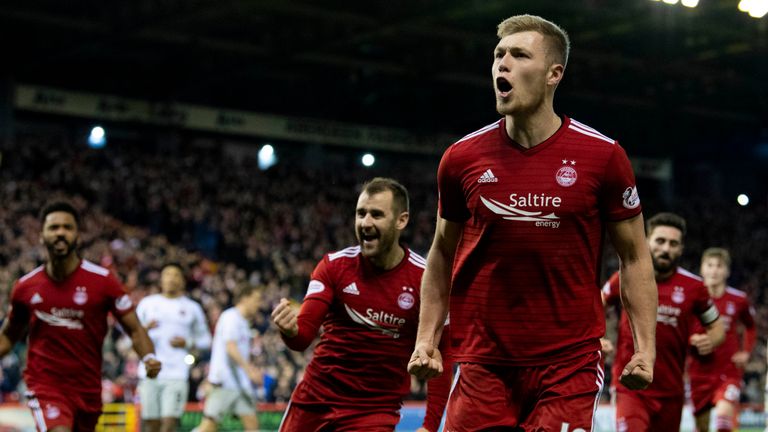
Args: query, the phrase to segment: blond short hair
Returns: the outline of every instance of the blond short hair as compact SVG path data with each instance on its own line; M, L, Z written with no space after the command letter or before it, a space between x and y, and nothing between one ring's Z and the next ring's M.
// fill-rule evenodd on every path
M497 28L497 34L500 39L513 34L528 31L533 31L542 34L549 43L550 47L550 54L555 63L560 63L565 67L568 60L570 49L570 41L568 36L564 29L552 22L538 16L530 15L526 15L513 16L502 21Z
M705 250L702 254L701 260L702 265L706 259L711 258L716 258L722 260L726 267L730 269L731 265L731 257L729 251L726 249L717 247L713 247Z

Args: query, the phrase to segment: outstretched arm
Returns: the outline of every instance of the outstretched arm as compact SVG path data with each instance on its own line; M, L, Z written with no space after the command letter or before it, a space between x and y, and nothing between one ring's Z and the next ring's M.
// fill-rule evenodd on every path
M408 366L409 372L419 378L426 379L432 378L442 373L443 369L441 354L438 346L445 321L448 313L449 307L451 273L457 246L462 232L462 224L454 222L438 217L436 227L435 237L427 258L427 263L422 281L419 324L415 348Z
M613 244L620 258L620 286L622 303L629 320L634 342L635 352L622 372L620 380L626 387L634 390L646 388L653 381L653 368L656 356L655 338L658 295L651 259L645 236L642 214L629 219L608 224L608 230Z

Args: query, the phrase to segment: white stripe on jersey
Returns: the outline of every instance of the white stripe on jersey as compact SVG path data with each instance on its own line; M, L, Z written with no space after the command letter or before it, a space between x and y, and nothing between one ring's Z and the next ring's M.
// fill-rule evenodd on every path
M458 382L461 368L460 365L456 367L456 372L454 376L448 396L448 400L450 400L450 396L453 392ZM444 410L441 422L438 428L438 431L444 431L445 421L446 423L447 410ZM444 371L444 373L448 373L448 371Z
M410 257L414 258L417 261L419 261L425 264L426 264L426 261L423 257L409 249L410 253Z
M501 119L499 119L499 120L480 129L465 136L456 142L457 143L464 141L471 138L485 133L491 130L497 129L499 127Z
M426 265L423 263L417 261L409 257L408 261L414 265L415 266L424 269L426 268Z
M329 260L332 261L339 258L344 257L348 257L352 258L360 254L360 246L352 246L337 252L329 254Z
M600 135L610 139L610 138L603 134L599 131L591 127L572 118L570 120L571 124L573 124L583 129Z
M36 396L34 396L28 401L28 405L32 412L34 420L37 425L40 432L47 432L47 427L43 413L38 400Z
M282 429L284 423L290 411L291 407L291 400L289 400L288 405L287 405L283 416L277 430L280 432Z
M595 431L595 423L596 413L598 408L600 397L604 384L604 372L601 366L602 351L598 350L597 375L596 383L598 386L597 394L595 400L593 408L592 425L591 430Z
M598 133L594 133L583 129L573 124L571 124L568 126L570 130L571 129L581 133L585 135L593 137L607 142L613 144L615 143L615 141Z
M106 276L109 274L109 270L103 267L97 265L91 262L86 260L82 260L81 268L89 272L97 274L102 276Z
M610 281L606 281L602 288L602 290L603 294L607 295L610 294Z
M746 298L747 296L745 292L734 288L729 286L726 287L726 292L739 297Z
M690 277L699 281L703 281L703 279L699 276L681 267L677 267L677 273Z
M593 128L575 120L571 118L570 120L571 124L572 124L586 131L594 133L599 135L615 143L615 142L616 141L597 130Z
M43 265L41 265L19 279L19 282L23 282L28 279L32 277L44 269L46 267Z

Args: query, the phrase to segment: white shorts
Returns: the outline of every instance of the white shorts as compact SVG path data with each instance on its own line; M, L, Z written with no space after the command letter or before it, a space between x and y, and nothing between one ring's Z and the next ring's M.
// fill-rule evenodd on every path
M252 402L245 397L240 390L229 389L218 386L213 386L206 397L203 412L204 416L212 419L218 422L225 414L234 414L239 417L246 416L256 416L256 409Z
M177 380L143 379L139 386L139 392L141 404L141 418L147 420L155 420L163 418L181 418L184 412L189 390L189 383L185 380Z

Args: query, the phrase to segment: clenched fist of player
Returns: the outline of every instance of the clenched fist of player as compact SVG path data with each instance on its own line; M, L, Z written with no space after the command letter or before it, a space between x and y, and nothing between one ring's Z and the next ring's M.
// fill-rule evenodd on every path
M161 369L162 365L160 361L152 354L148 354L144 357L143 362L146 370L147 378L155 378L159 373Z
M297 314L298 316L297 308L293 306L289 300L283 298L274 309L271 315L274 322L282 334L290 338L295 337L298 333Z
M620 377L620 382L626 387L632 390L641 390L647 388L653 380L653 370L655 358L647 353L641 352L636 352L624 368Z
M443 365L442 356L440 350L429 344L418 343L415 348L408 365L408 369L409 373L421 379L430 379L440 375L443 371Z
M700 355L706 355L711 354L714 350L714 345L709 335L705 333L698 333L690 336L689 341L692 346L695 347Z

